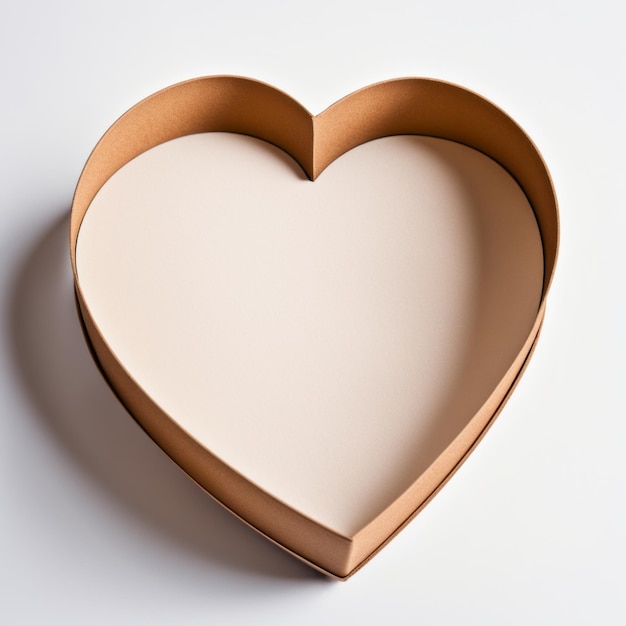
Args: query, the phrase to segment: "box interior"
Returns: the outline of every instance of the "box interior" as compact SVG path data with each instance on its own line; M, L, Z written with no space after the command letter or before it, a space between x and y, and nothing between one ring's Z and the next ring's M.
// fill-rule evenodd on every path
M193 438L259 487L310 518L350 538L382 512L424 472L480 408L517 355L535 321L542 293L544 258L535 216L522 190L504 169L476 150L441 138L403 135L380 138L347 151L311 182L293 158L269 143L240 134L215 132L183 136L146 151L117 171L94 197L79 230L76 259L81 289L92 316L110 348L141 388Z

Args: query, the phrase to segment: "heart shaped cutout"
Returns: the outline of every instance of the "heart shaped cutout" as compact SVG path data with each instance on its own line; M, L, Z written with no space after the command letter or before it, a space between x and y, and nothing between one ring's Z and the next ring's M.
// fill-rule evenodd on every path
M539 332L556 255L558 232L556 203L548 173L532 143L510 119L490 103L460 87L421 78L390 81L357 91L315 118L285 94L254 80L211 76L171 87L139 104L114 124L92 153L78 184L72 209L71 248L77 296L88 340L108 382L143 428L200 485L243 520L309 564L337 578L348 578L422 508L473 449L508 397L527 362Z

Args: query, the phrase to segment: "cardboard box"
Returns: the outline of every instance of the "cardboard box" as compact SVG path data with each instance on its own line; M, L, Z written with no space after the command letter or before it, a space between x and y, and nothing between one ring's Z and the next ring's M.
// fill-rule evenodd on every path
M535 348L559 246L557 204L547 169L532 142L508 116L481 97L458 86L428 79L400 79L373 85L344 98L316 117L276 88L246 78L215 76L185 82L161 91L133 107L108 130L89 157L76 188L71 217L71 255L80 314L94 356L113 391L154 441L211 496L269 539L326 574L344 580L360 568L429 502L479 442L512 392Z

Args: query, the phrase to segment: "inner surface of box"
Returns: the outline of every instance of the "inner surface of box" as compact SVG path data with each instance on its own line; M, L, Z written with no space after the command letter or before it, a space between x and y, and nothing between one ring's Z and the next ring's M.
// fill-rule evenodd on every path
M437 138L400 135L368 142L342 155L312 183L288 154L263 141L239 134L205 133L178 138L147 151L123 167L100 190L87 211L78 236L77 263L82 291L94 320L115 355L145 392L192 437L252 482L305 515L345 536L352 536L385 509L426 470L486 400L520 350L536 318L542 291L544 253L534 214L522 190L498 164L473 149Z

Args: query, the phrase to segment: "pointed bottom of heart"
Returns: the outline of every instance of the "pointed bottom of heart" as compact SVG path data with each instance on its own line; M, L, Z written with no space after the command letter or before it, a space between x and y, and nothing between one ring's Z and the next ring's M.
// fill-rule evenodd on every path
M82 223L77 242L77 267L83 301L82 315L97 357L114 390L150 435L201 486L250 525L317 568L338 578L348 577L385 544L431 498L474 447L503 404L519 376L539 330L544 258L535 216L522 190L500 166L479 152L450 141L420 136L395 136L371 141L345 153L312 183L288 155L266 142L233 133L205 133L178 138L145 152L118 171L96 195Z

